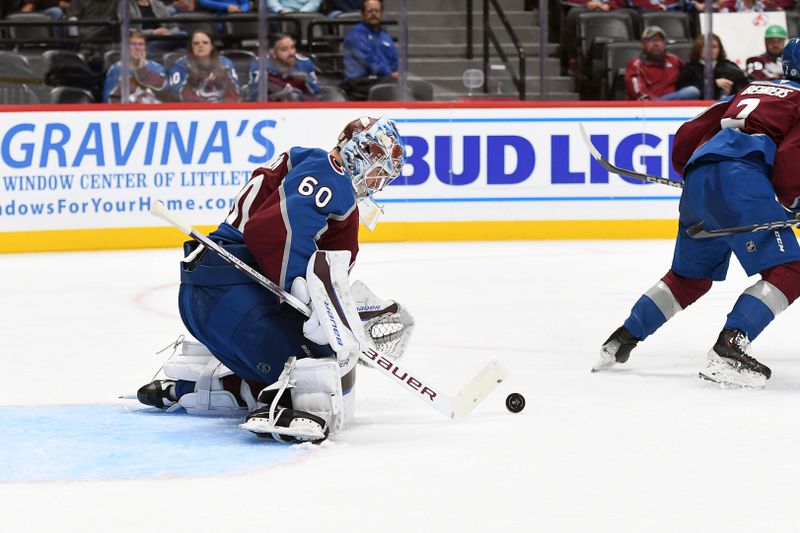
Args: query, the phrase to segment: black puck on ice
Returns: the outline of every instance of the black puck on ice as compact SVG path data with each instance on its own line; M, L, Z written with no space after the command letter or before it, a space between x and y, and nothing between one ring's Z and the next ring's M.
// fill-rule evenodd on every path
M515 413L521 412L525 408L526 402L524 396L518 393L512 393L507 396L505 403L506 407L510 412Z

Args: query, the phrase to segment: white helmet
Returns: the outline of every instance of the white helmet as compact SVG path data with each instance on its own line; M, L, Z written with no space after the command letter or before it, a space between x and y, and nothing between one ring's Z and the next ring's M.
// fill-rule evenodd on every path
M405 149L394 122L384 117L378 118L362 117L349 123L339 136L338 144L344 166L349 172L357 198L365 198L382 189L401 174L405 159Z

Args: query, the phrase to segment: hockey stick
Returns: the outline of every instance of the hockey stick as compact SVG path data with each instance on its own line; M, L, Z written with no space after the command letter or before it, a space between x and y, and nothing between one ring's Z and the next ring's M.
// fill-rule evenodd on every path
M629 177L647 182L667 185L679 188L683 188L683 182L657 176L653 176L647 174L621 168L614 165L609 161L603 157L590 140L582 124L578 124L583 139L593 158L608 171L616 174Z
M704 230L704 221L699 222L691 226L687 230L687 234L693 238L704 238L726 236L742 233L771 230L778 230L793 227L800 227L800 219L786 220L755 224L711 230Z
M406 390L450 419L457 420L466 416L506 378L508 372L496 361L490 362L464 387L456 395L450 396L437 392L439 387L434 387L417 373L401 366L373 346L366 346L359 352L359 358L370 366L378 370ZM286 302L308 318L311 314L311 309L304 303L284 290L209 238L177 219L161 201L155 201L150 212L174 226L218 255L237 269L272 292L282 301Z

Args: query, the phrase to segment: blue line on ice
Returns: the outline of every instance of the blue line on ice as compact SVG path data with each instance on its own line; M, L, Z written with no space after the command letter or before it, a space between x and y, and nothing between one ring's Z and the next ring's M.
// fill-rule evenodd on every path
M0 407L0 482L90 480L102 480L165 477L227 475L284 463L298 458L310 450L305 446L293 446L267 441L237 427L241 419L191 416L181 413L166 413L154 408L127 408L122 405L87 405L57 406Z

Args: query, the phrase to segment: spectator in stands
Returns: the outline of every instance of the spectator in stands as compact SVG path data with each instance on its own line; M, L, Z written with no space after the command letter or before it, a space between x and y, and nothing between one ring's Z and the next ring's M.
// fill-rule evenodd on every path
M156 62L146 59L146 40L145 35L137 31L131 31L129 39L129 76L128 80L129 96L128 102L145 104L160 103L164 91L168 89L166 72L163 66ZM119 61L110 67L106 76L103 93L103 103L120 103L121 93L121 85L122 65Z
M711 49L713 64L714 82L714 92L713 99L718 99L722 97L734 94L747 85L748 81L744 72L734 63L728 60L723 46L718 36L712 33L712 42ZM699 96L704 94L704 77L705 63L704 59L705 37L701 35L694 40L690 54L690 61L682 68L676 84L680 91L695 88Z
M672 11L681 10L683 6L683 2L680 0L630 0L631 7L641 12L654 11Z
M177 13L195 12L195 0L174 0L172 1L164 1L171 16Z
M626 92L627 98L631 100L675 100L694 99L698 98L700 93L695 88L689 88L682 90L676 90L676 81L684 64L676 55L666 52L666 35L663 29L657 26L647 26L642 33L642 53L628 63L625 74Z
M128 0L129 19L162 19L171 17L168 8L161 0ZM136 24L131 24L131 28L137 30L149 39L153 37L186 36L185 32L177 25L179 24L153 21ZM151 52L160 51L158 52L170 51L183 46L183 42L164 40L155 42L151 40L150 45Z
M71 0L67 13L68 18L73 18L84 21L91 20L114 21L118 19L119 0ZM80 36L85 39L99 38L108 39L114 37L109 26L86 25L79 28ZM115 37L119 38L118 33Z
M344 80L342 88L351 100L366 100L370 87L376 84L390 82L399 78L397 50L391 37L382 27L383 8L381 0L365 0L362 7L362 21L354 26L348 33L343 42L344 60Z
M63 19L67 10L70 6L70 2L65 0L24 0L20 9L21 12L38 12L46 15L55 21Z
M769 0L722 0L719 5L718 11L721 13L734 12L761 12L769 10L768 3Z
M233 63L228 59L219 54L208 31L198 29L193 32L190 39L187 55L178 60L172 68L169 77L170 85L176 99L185 102L235 102L239 100L239 81Z
M268 100L290 102L319 100L320 91L317 80L313 63L310 59L297 53L294 39L289 34L270 34L271 44L266 64L266 69L268 76ZM258 100L258 80L260 61L257 57L251 64L248 89L249 100L254 101Z
M561 31L562 39L562 45L560 49L560 57L562 70L563 74L568 74L574 76L577 74L577 64L578 44L577 27L578 17L581 13L592 12L606 12L627 7L626 0L571 0L568 5L571 6L565 17L563 18Z
M746 62L746 70L748 78L752 81L759 80L774 80L783 78L782 59L782 52L786 42L788 34L785 28L779 25L772 25L766 28L765 35L765 44L766 52L761 55L748 58Z
M324 5L323 11L328 18L334 18L344 13L357 12L361 11L363 4L363 0L328 0L322 4Z
M251 8L250 0L196 0L196 10L208 11L217 15L224 15L234 13L240 13L249 12Z
M267 0L268 10L269 12L281 15L295 12L306 13L315 13L319 11L321 0Z

